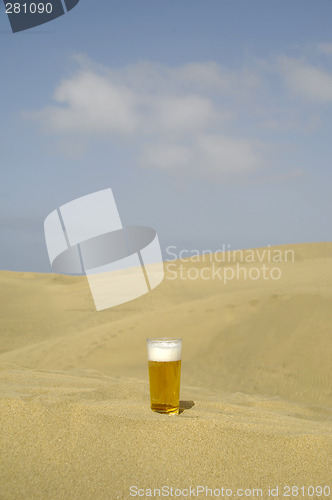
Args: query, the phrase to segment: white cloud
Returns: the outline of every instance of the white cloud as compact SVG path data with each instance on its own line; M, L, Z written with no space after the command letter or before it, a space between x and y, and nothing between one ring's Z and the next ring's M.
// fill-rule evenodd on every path
M120 133L125 134L131 133L136 129L137 119L134 109L135 105L135 95L128 89L114 84L103 76L84 71L77 75L60 83L54 94L54 99L58 105L45 108L41 113L40 117L45 126L52 131L61 133L90 134Z
M285 57L279 58L279 67L282 75L285 81L292 93L306 99L323 103L332 102L332 74L319 68L308 64L301 60Z
M158 102L155 110L160 126L172 133L185 132L199 129L203 129L212 122L217 117L217 113L214 111L212 102L209 99L201 97L198 95L186 95L184 96L161 97Z
M79 58L79 66L76 72L57 83L52 103L33 114L40 122L43 130L49 131L60 142L57 152L75 160L96 136L111 142L113 148L126 148L140 168L152 168L173 174L190 174L199 178L222 180L235 179L257 179L267 174L273 179L273 170L287 172L289 164L293 170L297 167L302 149L299 145L301 136L307 141L308 136L324 125L317 111L289 100L284 86L280 86L281 81L286 82L286 87L292 94L314 103L332 102L332 75L327 71L309 64L301 59L281 57L263 61L254 60L237 70L225 67L214 62L194 63L172 66L146 62L142 62L119 69L97 65L85 58ZM297 134L292 151L288 153L289 133Z
M262 161L260 151L261 145L256 141L230 136L199 133L195 135L190 145L182 145L169 143L149 144L145 147L141 161L143 165L160 169L170 169L185 172L215 179L229 178L235 175L250 173L254 171L262 165Z
M205 63L189 63L177 68L170 69L170 77L179 84L183 84L192 86L206 90L211 89L222 91L229 89L232 84L234 77L229 70L225 70L218 64L214 62L209 62Z
M112 69L99 65L95 65L90 61L88 61L80 56L77 60L87 68L98 73L102 72L106 75L114 82L119 84L123 84L135 89L142 94L147 93L154 95L172 93L190 92L220 95L224 94L241 95L246 95L254 89L259 89L261 84L261 80L257 72L247 67L244 67L238 70L232 70L217 63L210 61L202 63L189 63L177 66L168 66L156 63L146 62L142 62L129 66L120 70Z
M65 79L58 84L53 96L54 103L35 113L43 128L60 137L59 150L74 159L89 141L89 137L95 135L107 137L125 137L128 147L137 147L136 155L140 166L179 172L190 172L196 175L219 177L226 173L241 174L256 170L260 164L260 154L256 142L244 137L242 133L229 134L227 127L236 120L241 105L260 84L260 79L247 69L238 72L230 71L213 62L187 64L176 67L147 63L141 63L118 70L94 65L85 58L79 57L80 65L77 73Z
M317 49L319 53L327 54L328 55L332 55L332 43L326 43L322 44L318 44Z
M194 161L193 151L187 147L172 143L160 143L158 144L148 144L143 149L141 159L141 165L149 167L168 170L169 169L187 169Z
M231 137L223 135L202 135L198 141L198 150L203 161L205 161L205 167L218 176L224 173L231 174L251 172L261 166L261 162L258 144L254 141L237 137Z

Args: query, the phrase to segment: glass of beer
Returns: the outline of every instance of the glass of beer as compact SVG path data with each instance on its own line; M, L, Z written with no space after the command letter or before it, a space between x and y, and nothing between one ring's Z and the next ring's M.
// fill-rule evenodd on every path
M181 355L182 339L164 338L152 338L147 340L148 362L150 387L151 409L156 412L167 414L179 414L179 409L180 377L181 373Z

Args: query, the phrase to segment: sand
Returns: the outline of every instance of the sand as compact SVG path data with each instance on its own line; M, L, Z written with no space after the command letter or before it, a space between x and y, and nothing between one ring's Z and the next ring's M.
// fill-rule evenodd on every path
M231 262L218 263L213 256L194 258L194 262L165 263L166 279L158 288L136 300L107 310L96 312L86 278L51 274L0 272L0 500L38 500L119 499L160 497L196 498L286 498L289 486L299 487L297 498L332 498L327 489L323 495L309 487L332 486L332 334L332 242L274 247L284 254L286 249L294 251L294 261L274 262L259 249L261 262L244 262L242 257L233 253ZM150 411L145 338L162 336L183 337L181 412L179 416L160 415ZM280 279L246 278L244 273L265 263L270 268L279 267ZM238 264L242 267L241 275L225 283L215 270L229 267L236 271Z

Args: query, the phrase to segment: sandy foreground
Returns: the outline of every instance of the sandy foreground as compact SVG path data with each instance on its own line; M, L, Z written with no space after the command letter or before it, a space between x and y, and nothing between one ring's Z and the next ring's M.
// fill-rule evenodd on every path
M48 274L0 272L0 500L55 500L148 498L155 493L156 498L332 498L332 445L332 242L276 247L282 254L282 262L271 262L272 255L259 250L254 262L243 261L243 256L229 254L230 262L218 262L222 257L203 256L190 262L165 263L166 279L158 288L136 300L111 309L96 312L86 278ZM183 337L181 415L165 416L150 411L145 338L164 336ZM248 274L252 267L260 268L265 263L268 269L278 267L273 279L268 272ZM234 278L225 282L226 267L234 270ZM293 251L294 258L284 256L287 249Z

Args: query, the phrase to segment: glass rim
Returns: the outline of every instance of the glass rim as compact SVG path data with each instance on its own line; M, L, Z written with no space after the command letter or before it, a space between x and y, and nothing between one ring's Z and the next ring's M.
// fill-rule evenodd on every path
M165 343L166 342L174 343L175 342L182 342L182 338L176 338L165 337L161 338L147 338L146 341L149 342L157 342L155 343L161 342Z

